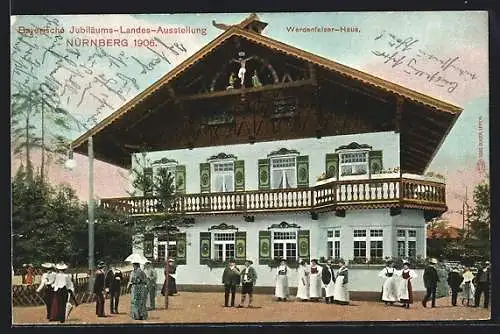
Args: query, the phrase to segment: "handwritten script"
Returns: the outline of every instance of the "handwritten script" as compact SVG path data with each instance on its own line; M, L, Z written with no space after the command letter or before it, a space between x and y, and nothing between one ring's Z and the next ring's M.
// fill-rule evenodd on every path
M465 82L477 79L477 74L461 65L459 56L442 58L434 54L419 47L419 40L413 37L402 37L388 32L384 31L374 39L386 45L377 50L372 50L371 53L383 61L386 65L399 70L411 77L426 81L437 87L444 89L450 94L455 93L458 87Z
M52 105L68 108L75 113L79 111L89 117L82 120L85 128L92 126L102 119L105 113L114 110L145 87L141 87L141 82L145 82L149 75L158 74L158 66L163 63L171 65L177 58L189 52L181 42L170 42L154 37L157 42L154 47L145 47L131 55L123 48L90 47L80 48L69 46L64 35L58 34L45 34L19 34L13 38L11 53L12 67L12 86L13 92L26 92L33 89L44 90ZM63 26L58 18L44 16L41 24L49 28L58 28Z

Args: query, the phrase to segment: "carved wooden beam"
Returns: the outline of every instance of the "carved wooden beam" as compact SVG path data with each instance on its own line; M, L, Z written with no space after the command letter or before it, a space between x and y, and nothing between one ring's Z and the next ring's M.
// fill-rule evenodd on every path
M299 87L309 85L315 85L315 82L309 79L307 80L301 80L292 82L280 83L270 85L266 85L261 87L253 87L238 89L233 89L222 91L211 92L207 93L190 95L178 97L179 100L192 100L205 99L219 97L235 95L239 95L243 93L247 94L248 93L267 91L277 90L286 88Z
M340 87L368 96L378 100L385 103L389 103L388 99L374 93L364 90L354 87L341 83L337 81L326 78L324 80L329 82Z
M138 120L134 122L126 128L125 128L124 132L127 132L151 116L159 110L169 102L172 101L169 99L165 99L165 100L153 108L149 108Z
M395 123L395 133L399 133L401 129L401 123L403 114L404 104L405 101L404 100L401 96L397 96L396 100L396 104Z

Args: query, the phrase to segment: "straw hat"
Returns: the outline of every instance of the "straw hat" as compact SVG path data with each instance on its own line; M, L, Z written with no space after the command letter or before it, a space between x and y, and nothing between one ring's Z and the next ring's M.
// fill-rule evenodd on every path
M431 258L430 261L430 263L435 264L439 263L438 262L437 259L433 258Z
M58 270L65 270L69 267L64 263L62 262L57 264L56 263L55 268Z
M46 263L41 264L41 267L48 269L54 268L55 266L55 264L46 262Z

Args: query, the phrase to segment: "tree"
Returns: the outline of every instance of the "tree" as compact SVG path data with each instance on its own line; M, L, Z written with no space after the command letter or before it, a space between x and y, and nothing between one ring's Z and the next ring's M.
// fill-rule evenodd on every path
M490 258L491 241L490 237L490 189L488 183L477 184L474 190L473 199L474 204L472 209L469 213L467 218L468 222L468 230L466 236L466 248L470 250L471 255L482 258Z

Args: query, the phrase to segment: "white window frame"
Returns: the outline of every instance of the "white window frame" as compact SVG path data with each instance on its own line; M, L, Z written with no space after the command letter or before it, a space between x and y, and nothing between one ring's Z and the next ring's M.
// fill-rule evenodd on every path
M365 254L364 258L368 259L369 253L369 244L367 235L369 235L366 233L367 229L366 228L362 229L363 228L357 228L353 230L353 244L352 242L353 248L353 259L355 259L355 251L354 242L360 242L364 241L365 243ZM355 232L358 231L365 231L365 236L355 236Z
M169 162L171 163L167 163L159 164L161 163L151 165L153 172L153 182L156 182L156 178L157 178L161 169L167 169L167 174L170 172L173 178L173 188L175 192L176 186L176 168L178 164L175 162ZM156 195L157 194L157 190L155 188L152 192Z
M328 236L327 239L327 247L329 251L328 257L331 258L335 259L337 258L341 258L341 229L339 228L333 228L328 230L328 235L331 231L332 235L333 236ZM328 244L331 242L332 245L331 249ZM338 237L337 235L336 231L337 233L338 231ZM338 253L338 257L337 255L336 253Z
M210 165L211 173L211 192L215 193L224 192L234 192L235 184L235 158L231 159L221 159L213 160L209 161ZM216 166L225 164L231 164L233 170L221 171L216 171ZM217 177L222 177L223 188L222 191L215 189L216 183L215 181ZM226 183L227 177L230 177L231 181L227 185Z
M285 171L288 170L293 169L293 173L292 180L288 180L291 185L290 188L297 188L297 158L298 154L290 154L286 155L273 156L269 158L270 174L270 183L271 189L287 189L285 181L281 187L274 187L274 180L275 176L274 175L276 171L282 171L282 177L286 177ZM281 159L290 159L290 161L293 161L293 166L279 167L274 167L274 164Z
M167 243L167 241L157 241L157 243L155 249L155 260L160 260L159 253L159 247L161 246L165 246L165 257L162 259L165 260L169 258ZM168 245L172 246L176 246L176 240L169 240Z
M298 258L298 229L273 229L272 231L271 229L272 253L274 258L275 256L275 245L278 244L283 244L283 258L286 258L288 261L293 260L297 260ZM275 233L291 233L295 234L295 235L294 239L275 239ZM287 244L294 244L295 246L295 256L287 256Z
M414 255L416 258L418 246L417 239L418 231L416 228L406 227L397 227L396 231L397 243L396 241L397 251L397 256L401 256L399 252L399 245L398 247L399 242L404 242L404 253L403 257L408 258L410 257L410 253L409 248L410 242L414 242L415 244L415 255ZM405 231L405 236L399 236L399 231ZM410 231L415 232L415 236L410 237Z
M214 255L213 260L225 262L235 257L236 253L236 230L224 230L222 231L217 231L211 232L211 237L213 241L212 246L212 250ZM228 235L232 233L232 240L217 240L217 235ZM233 245L233 256L228 256L228 245ZM218 246L222 244L222 258L218 258Z
M352 176L358 176L369 175L369 151L371 150L365 149L359 149L355 150L344 150L338 151L339 157L339 179L340 179ZM350 166L352 172L352 168L356 166L364 166L365 170L365 173L359 174L350 174L344 175L343 170L345 169L342 167L346 167ZM353 154L363 154L365 157L365 162L343 162L345 157Z
M382 242L382 255L381 257L377 257L377 259L383 259L384 257L384 244L383 229L381 228L371 228L370 231L368 247L369 251L369 259L372 259L371 252L372 249L371 244L372 241L378 241ZM374 232L375 231L380 231L383 233L380 235L372 236L372 232Z

